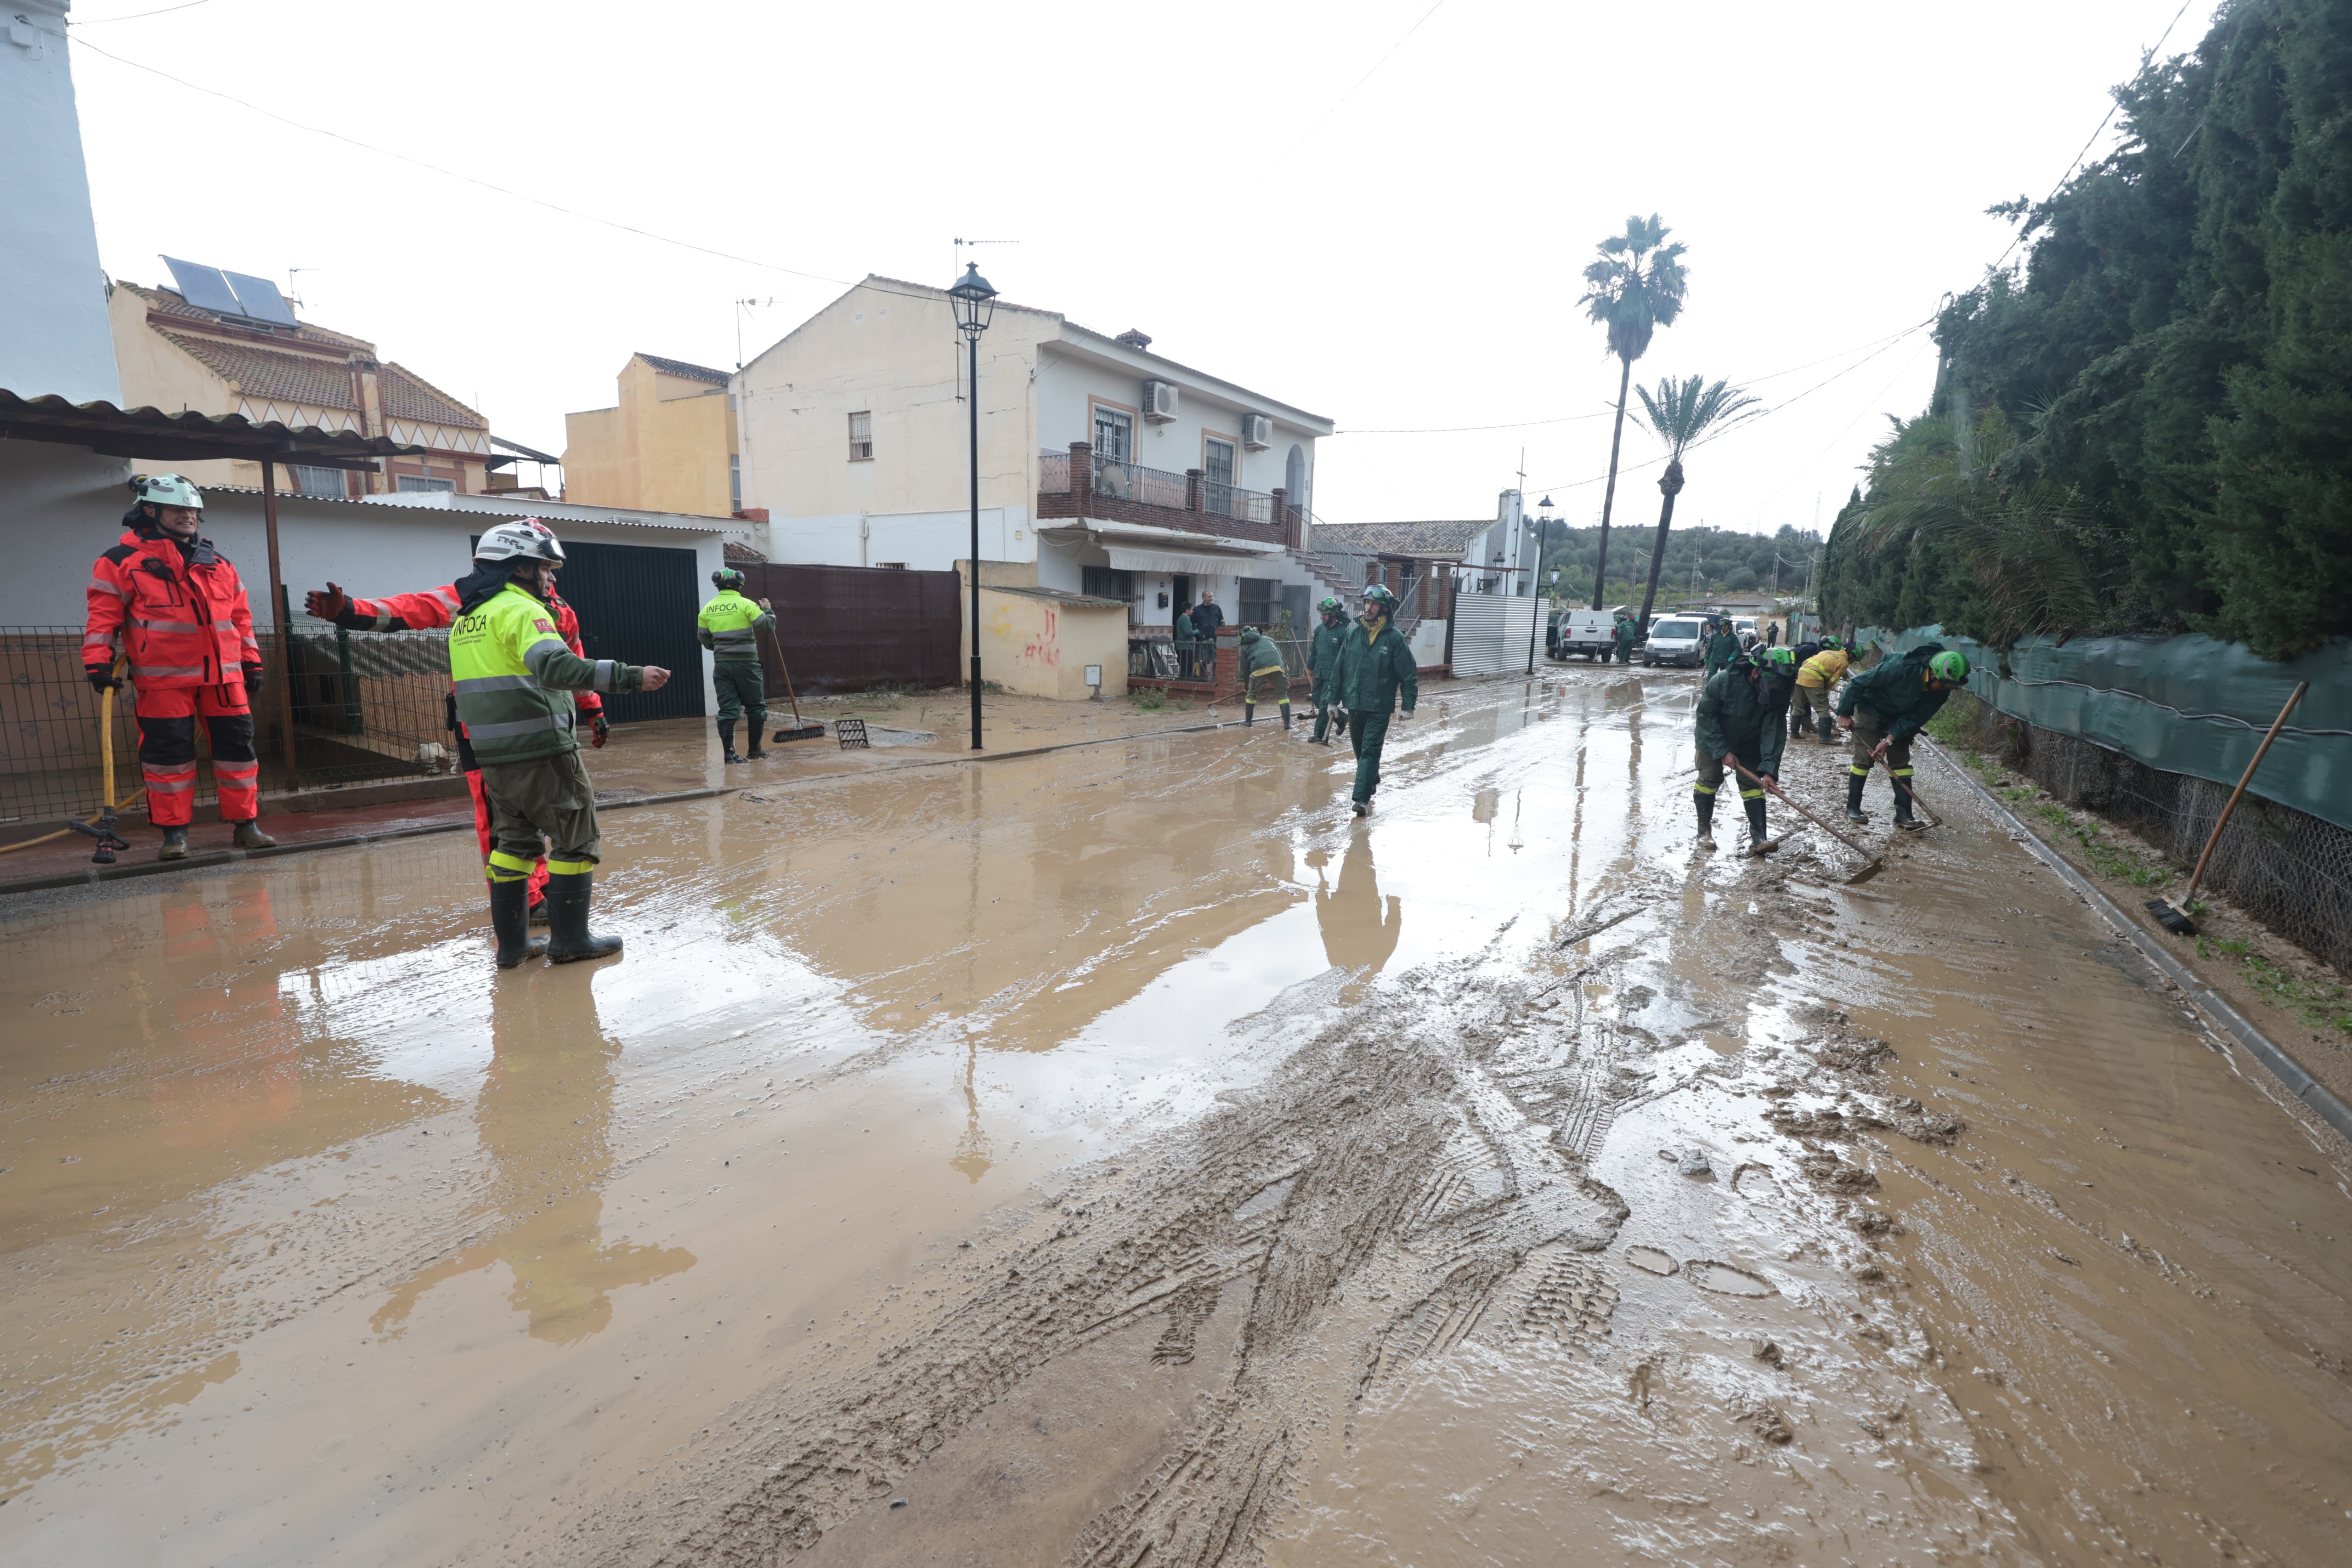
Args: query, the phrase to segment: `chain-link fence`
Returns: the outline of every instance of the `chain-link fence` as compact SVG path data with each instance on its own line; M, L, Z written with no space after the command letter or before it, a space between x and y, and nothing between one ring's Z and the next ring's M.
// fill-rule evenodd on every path
M2194 776L2158 770L2116 752L2012 718L1963 692L1948 704L1959 742L2033 779L2053 797L2127 828L2184 866L2194 864L2231 795L2231 787ZM2202 886L2221 891L2259 922L2332 964L2352 967L2352 831L2258 795L2249 789L2216 847Z
M283 651L273 631L257 631L267 673L254 716L264 790L285 789L280 709L269 683L286 679L291 702L299 783L305 786L416 776L450 771L456 767L454 738L446 729L447 658L446 632L425 631L352 637L330 624L299 619ZM0 826L93 814L102 795L101 698L87 682L81 658L82 629L77 626L0 626ZM140 786L133 689L117 692L110 732L117 800L129 800ZM214 800L206 727L197 724L199 804Z

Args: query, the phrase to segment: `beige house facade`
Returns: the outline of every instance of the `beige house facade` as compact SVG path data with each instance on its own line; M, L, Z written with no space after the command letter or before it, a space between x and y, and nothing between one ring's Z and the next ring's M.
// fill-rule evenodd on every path
M641 353L633 355L616 376L617 400L613 407L566 414L565 499L578 503L725 517L742 510L736 405L729 372Z
M1124 602L1128 634L1165 637L1177 613L1213 592L1232 621L1290 616L1301 626L1311 597L1328 584L1306 548L1317 443L1334 428L1328 418L1168 358L1139 331L1109 336L1073 323L1058 312L998 300L978 354L980 552L988 577L1090 599ZM871 275L751 361L736 375L744 507L758 518L771 560L854 565L948 569L971 555L966 353L943 289Z
M306 321L287 327L200 308L174 290L115 281L108 291L107 306L124 407L240 416L255 423L358 433L429 448L424 456L390 458L375 472L289 467L276 481L285 490L328 499L355 499L372 494L425 492L484 493L494 452L487 418L396 363L383 361L372 342ZM198 485L259 486L260 463L233 458L181 465Z

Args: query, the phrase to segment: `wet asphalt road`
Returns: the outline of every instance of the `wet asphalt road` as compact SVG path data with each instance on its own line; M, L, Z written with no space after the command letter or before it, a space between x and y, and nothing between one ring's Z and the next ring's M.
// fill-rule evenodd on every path
M0 1207L12 1288L0 1314L0 1563L645 1561L769 1559L794 1536L754 1508L709 1523L813 1418L801 1406L933 1331L1072 1226L1073 1191L1163 1205L1122 1163L1169 1170L1203 1120L1269 1093L1317 1031L1412 1026L1475 1042L1448 1079L1465 1121L1602 1198L1478 1276L1395 1305L1421 1233L1402 1231L1382 1279L1340 1278L1299 1322L1299 1366L1365 1357L1379 1374L1266 1390L1234 1286L1184 1322L1184 1358L1113 1342L1045 1347L1013 1387L929 1412L910 1458L866 1457L875 1490L824 1501L819 1559L1060 1563L1114 1537L1166 1455L1249 1440L1285 1456L1251 1530L1192 1553L1200 1562L1866 1561L2326 1558L2352 1507L2345 1173L2252 1068L2219 1049L2068 895L1947 787L1951 823L1861 889L1814 834L1760 864L1690 847L1688 678L1570 668L1534 682L1439 689L1391 742L1391 779L1369 824L1346 816L1346 762L1268 725L800 786L613 816L599 912L630 944L619 963L493 973L470 843L457 836L11 901L0 990ZM1797 746L1790 784L1832 806L1843 760Z

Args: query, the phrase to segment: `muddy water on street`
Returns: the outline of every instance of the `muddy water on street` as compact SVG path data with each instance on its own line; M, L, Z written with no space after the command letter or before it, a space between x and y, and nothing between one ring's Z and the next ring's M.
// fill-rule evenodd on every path
M1763 864L1692 850L1686 679L1572 672L1544 682L1440 689L1393 738L1378 815L1346 818L1346 762L1265 725L614 814L599 910L631 943L618 965L491 974L469 845L441 839L17 901L1 912L0 1194L13 1288L0 1321L0 1560L10 1562L1464 1562L2073 1561L2224 1550L2242 1561L2325 1561L2349 1509L2344 1163L1996 830L1965 813L1858 889L1809 837ZM1842 763L1801 746L1790 774L1832 805Z

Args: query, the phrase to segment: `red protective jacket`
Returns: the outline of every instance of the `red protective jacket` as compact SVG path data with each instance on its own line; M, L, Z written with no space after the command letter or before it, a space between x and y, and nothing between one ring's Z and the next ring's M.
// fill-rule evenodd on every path
M261 662L245 588L234 565L204 539L191 540L185 553L170 537L125 531L119 543L97 558L87 593L88 605L83 655L87 668L110 669L118 652L128 656L130 681L144 691L211 686L243 680L242 666Z
M461 601L455 584L419 593L398 595L378 599L351 599L352 612L346 623L352 629L381 631L441 628L452 624ZM557 631L574 655L586 658L580 638L578 615L559 595L545 595L557 616ZM585 690L575 693L575 709L585 715L603 711L601 694ZM362 626L354 623L363 618L373 624Z

